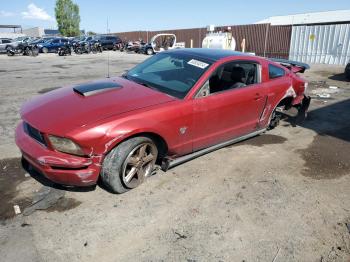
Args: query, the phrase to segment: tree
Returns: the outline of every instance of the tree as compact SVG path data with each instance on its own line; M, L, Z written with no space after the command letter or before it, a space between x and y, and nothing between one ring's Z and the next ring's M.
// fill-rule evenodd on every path
M79 24L80 24L79 6L78 5L73 3L72 0L56 0L55 14L59 32L64 36L76 36L80 34Z

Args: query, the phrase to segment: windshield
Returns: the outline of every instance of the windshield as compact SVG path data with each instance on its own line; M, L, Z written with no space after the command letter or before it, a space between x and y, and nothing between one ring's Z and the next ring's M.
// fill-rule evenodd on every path
M209 67L211 63L205 59L198 59L188 55L173 53L160 53L146 60L129 71L125 76L129 80L139 83L167 94L179 98L184 98L190 90L202 75Z

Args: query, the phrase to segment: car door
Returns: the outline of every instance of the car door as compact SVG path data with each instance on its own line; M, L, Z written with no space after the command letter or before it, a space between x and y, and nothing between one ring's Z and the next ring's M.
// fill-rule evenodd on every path
M106 38L107 42L107 46L109 49L113 47L113 43L114 37L108 36Z
M61 47L62 47L69 42L68 39L61 39L60 46Z
M11 40L9 39L3 39L1 40L0 41L0 52L5 52L6 50L6 46L11 43Z
M60 39L56 39L52 40L52 41L49 47L49 48L51 51L56 52L60 44Z
M218 68L203 86L193 101L193 150L195 151L204 148L253 132L258 128L259 120L264 108L268 91L261 79L261 65L256 61L248 62L243 63L231 62ZM230 82L230 77L226 76L231 72L224 69L227 68L232 68L236 65L243 65L249 64L254 65L256 69L255 73L255 80L245 86L237 88L228 88L235 83ZM221 86L221 90L215 89L219 82ZM219 79L216 85L215 81L212 81L213 77ZM221 72L220 78L216 75ZM246 77L250 77L248 72Z
M100 39L101 44L104 49L107 49L106 37L105 36L101 36Z

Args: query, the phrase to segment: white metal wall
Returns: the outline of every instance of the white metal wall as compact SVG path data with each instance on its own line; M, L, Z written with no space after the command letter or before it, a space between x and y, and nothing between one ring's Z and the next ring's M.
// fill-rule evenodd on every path
M289 59L309 63L318 63L331 64L346 65L350 60L350 24L336 24L332 25L325 25L303 26L293 26L292 31Z

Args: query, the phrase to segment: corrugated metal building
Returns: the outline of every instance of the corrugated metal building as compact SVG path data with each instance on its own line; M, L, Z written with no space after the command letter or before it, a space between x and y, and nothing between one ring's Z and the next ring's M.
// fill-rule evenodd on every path
M289 15L281 16L276 16L267 18L256 23L257 24L262 24L268 23L272 25L298 25L315 24L344 23L349 22L350 10L337 10L335 11L317 12L298 14Z
M300 61L308 63L320 63L329 64L346 65L350 60L350 24L333 24L331 25L323 25L301 26L293 26L291 41L290 53L289 58L292 60Z
M269 23L272 25L292 25L292 30L289 54L289 59L309 63L319 63L345 65L350 61L350 10L340 10L338 11L318 12L312 13L283 16L270 17L257 23Z

